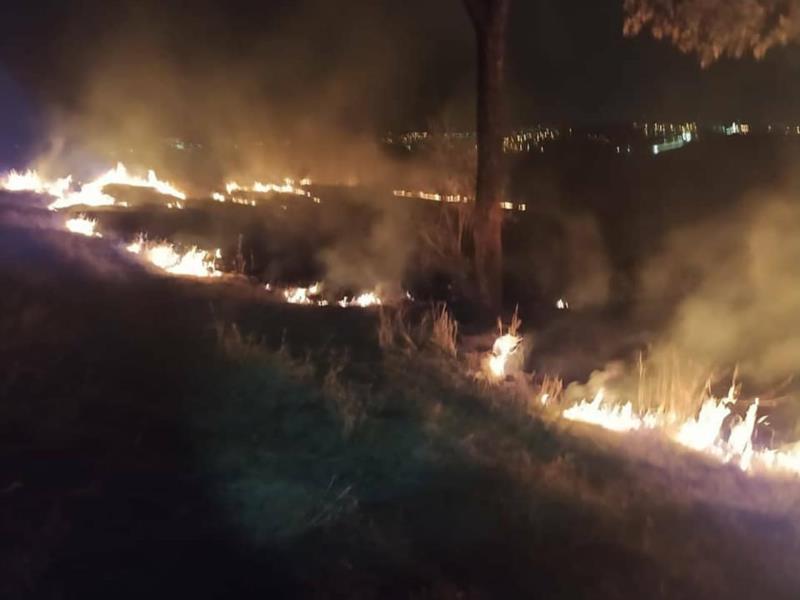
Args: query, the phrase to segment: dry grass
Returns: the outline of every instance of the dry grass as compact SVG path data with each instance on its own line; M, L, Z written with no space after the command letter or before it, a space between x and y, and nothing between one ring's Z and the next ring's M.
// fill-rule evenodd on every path
M455 358L458 352L457 347L458 323L449 312L446 303L441 303L432 307L430 315L432 322L431 343L444 353Z
M699 365L679 356L674 349L658 351L646 358L641 353L637 362L636 403L641 411L661 411L688 417L694 415L702 404L711 394L711 387L715 377L709 368Z
M499 336L508 335L517 337L523 321L519 318L518 309L518 305L517 305L514 312L510 323L507 331L504 334L504 329L501 317L498 317L497 321L499 333Z
M561 378L545 374L535 396L539 404L547 406L560 404L564 388L563 381Z
M411 329L407 321L404 309L402 307L388 307L380 306L379 311L378 338L379 346L384 350L393 350L412 351L417 350L418 346L413 339Z
M352 387L346 383L342 375L346 365L346 358L341 358L331 364L322 382L322 391L327 403L341 424L343 437L349 437L366 418L366 403Z

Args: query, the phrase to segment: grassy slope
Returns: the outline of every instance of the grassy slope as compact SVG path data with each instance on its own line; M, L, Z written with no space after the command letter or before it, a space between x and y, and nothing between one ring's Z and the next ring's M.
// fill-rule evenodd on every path
M63 263L55 264L46 244L13 257L7 234L0 241L5 259L0 272L0 362L4 367L0 383L0 591L13 597L154 597L571 598L794 598L800 585L794 486L767 484L656 445L628 458L619 439L529 418L517 401L464 379L459 366L427 352L416 356L382 355L375 342L375 315L364 311L317 310L269 304L234 287L153 278L138 272L112 279L84 266L83 245L97 242L57 236L53 244L74 250ZM113 253L105 258L110 266L120 262ZM291 352L277 350L282 337ZM15 243L38 244L22 235Z

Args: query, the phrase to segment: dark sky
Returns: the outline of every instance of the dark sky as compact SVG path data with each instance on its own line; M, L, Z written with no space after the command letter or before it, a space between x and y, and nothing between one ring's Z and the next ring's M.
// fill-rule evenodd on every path
M30 0L24 3L5 3L0 13L0 65L19 85L19 95L35 97L51 112L95 111L99 97L115 91L143 109L159 106L177 130L196 128L201 121L219 117L228 107L216 91L226 89L230 110L269 114L272 122L312 120L319 113L339 128L373 130L424 127L432 122L458 128L470 125L474 75L474 43L460 0L202 0L170 1ZM777 49L759 64L752 60L726 61L703 72L691 57L682 56L670 47L645 39L622 39L621 0L516 0L512 16L510 79L512 116L518 124L540 121L590 123L640 119L767 120L800 121L800 48ZM218 100L192 112L204 89ZM232 105L229 98L246 99L246 105Z

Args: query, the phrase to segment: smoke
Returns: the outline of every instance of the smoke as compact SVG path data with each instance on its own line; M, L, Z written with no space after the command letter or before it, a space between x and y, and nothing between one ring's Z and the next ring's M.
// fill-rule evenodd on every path
M118 11L95 11L93 24L64 24L58 34L69 50L54 58L59 89L48 88L53 151L45 165L62 172L86 169L88 152L104 164L120 160L129 165L156 168L199 192L230 178L242 181L306 177L325 183L386 181L394 169L381 150L380 135L393 126L412 126L410 115L437 114L450 99L450 88L460 82L428 82L435 63L450 61L453 56L472 56L470 27L458 2L433 9L420 0L403 6L383 6L363 0L343 4L312 0L293 5L248 9L235 1L228 7L200 0L190 13L155 2L126 2ZM452 42L439 50L433 30Z
M596 219L586 214L565 217L566 244L565 251L568 280L565 296L573 308L582 308L604 305L610 299L611 283L611 268L606 248Z
M676 309L658 345L673 347L684 356L711 366L739 366L742 374L760 383L775 382L795 374L800 360L800 216L800 208L795 202L797 187L791 186L781 191L751 194L739 207L732 207L725 213L677 230L668 236L661 252L645 266L641 279L642 300L647 304L662 304L665 299L677 299Z
M409 212L398 207L393 210L389 208L379 211L367 226L366 231L360 230L352 231L350 235L337 240L335 244L320 251L319 256L326 269L326 281L335 286L355 291L368 289L381 288L387 296L399 294L399 286L403 279L408 259L413 249L414 232L412 226L413 222Z

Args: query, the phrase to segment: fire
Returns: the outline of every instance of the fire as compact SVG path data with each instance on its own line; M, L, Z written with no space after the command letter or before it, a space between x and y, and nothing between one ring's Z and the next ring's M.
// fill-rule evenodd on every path
M392 194L396 197L417 198L435 202L458 203L468 203L472 202L472 198L468 196L459 194L442 194L434 192L401 190L394 190Z
M137 255L149 263L166 272L175 275L207 278L208 277L218 277L223 274L216 269L216 261L222 257L219 249L212 252L199 249L194 246L182 253L177 250L174 245L167 242L155 243L148 243L142 235L126 247L127 251Z
M79 215L79 216L69 219L65 223L67 230L73 233L91 237L102 237L102 235L95 231L97 223L96 220L88 218L84 215Z
M757 470L786 472L800 475L800 444L786 450L754 449L753 441L760 402L758 397L750 404L744 418L733 424L725 436L725 424L733 414L732 407L737 401L735 390L732 386L727 395L721 399L710 397L706 399L695 417L684 419L675 414L660 412L646 412L638 415L630 402L620 405L604 403L605 392L601 388L592 401L582 401L563 411L562 416L568 420L587 423L618 432L628 432L642 430L658 430L678 444L727 464L734 464L747 473Z
M282 289L281 294L286 303L312 306L325 307L330 305L329 301L323 297L323 283L317 282L307 287L289 287ZM344 297L335 303L342 308L350 308L354 307L365 308L382 305L383 301L377 292L376 291L366 292L354 297ZM269 292L275 291L275 287L271 283L267 283L264 288Z
M321 284L318 282L308 287L298 287L288 288L283 291L283 295L287 303L295 304L325 306L329 303L320 297L322 288Z
M237 192L248 192L265 194L269 193L288 194L307 197L311 199L316 203L321 203L320 199L304 188L311 185L311 180L305 177L297 186L292 178L285 178L283 183L264 183L256 180L251 187L243 186L234 181L227 182L225 186L226 191L229 196ZM233 201L239 200L239 203L255 206L255 201L248 201L234 198Z
M9 191L27 191L59 197L64 195L71 185L71 175L51 182L44 180L35 170L28 170L22 173L12 170L0 181L0 187Z
M52 182L44 181L36 171L30 170L23 173L12 171L0 182L1 186L10 191L30 191L38 193L45 193L55 198L48 208L56 210L78 205L95 206L108 206L116 204L116 199L103 191L104 187L111 185L120 185L153 189L160 194L170 196L184 201L187 196L169 183L158 179L154 171L149 169L146 178L130 175L123 163L118 163L115 168L111 169L94 180L81 186L77 191L71 190L72 177L68 176Z
M467 195L455 194L444 194L436 192L424 191L414 191L399 189L393 191L394 197L415 198L436 202L454 203L457 204L474 202L473 198ZM501 202L500 205L502 209L510 211L515 210L522 212L527 211L527 204L521 203L516 205L510 202Z
M353 298L345 297L338 302L338 305L343 308L358 306L364 308L383 305L381 299L375 292L367 292Z
M719 400L713 397L707 399L703 404L696 418L690 419L681 424L675 436L677 442L689 448L699 451L705 451L713 447L718 438L724 422L731 412L729 407L736 402L733 386L726 397Z
M495 341L491 352L488 357L487 363L489 374L496 379L503 379L506 375L506 369L509 358L516 353L522 343L523 339L517 334L521 325L517 310L515 310L507 331L504 335L502 321L498 318L499 337Z
M489 358L489 367L493 376L497 378L503 378L506 374L506 365L509 358L516 352L520 345L522 340L520 337L510 334L506 334L497 338L494 343L492 352Z
M148 170L146 178L130 175L123 163L118 163L115 168L111 169L94 180L83 185L79 191L66 193L60 196L50 205L51 210L56 210L76 205L101 206L115 205L116 199L112 196L103 192L103 188L109 185L120 185L152 189L160 194L169 196L182 200L186 200L186 195L171 184L167 182L159 180L153 170Z
M634 414L632 403L627 403L621 406L603 406L605 392L601 389L597 393L592 401L583 401L568 409L563 412L563 417L570 420L593 424L614 431L625 432L644 428L644 421Z

